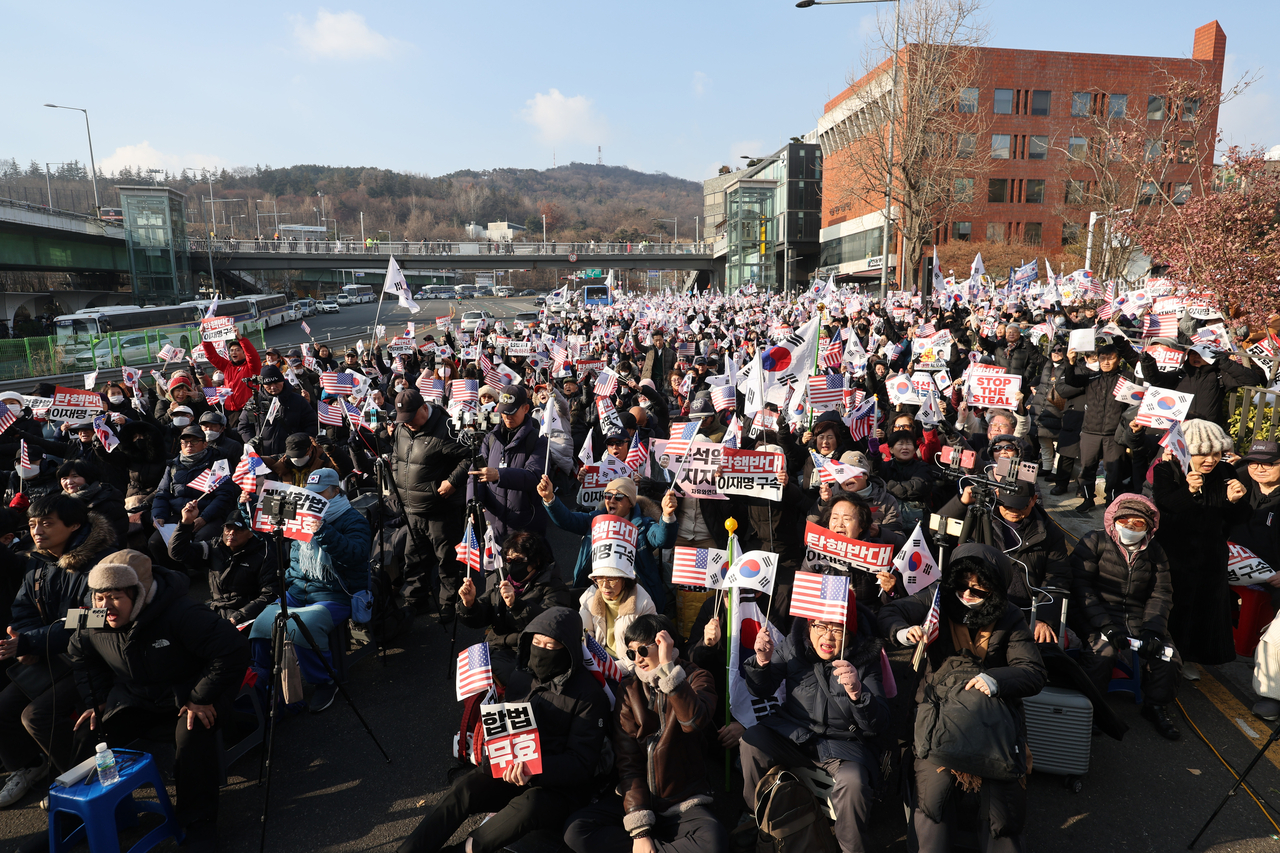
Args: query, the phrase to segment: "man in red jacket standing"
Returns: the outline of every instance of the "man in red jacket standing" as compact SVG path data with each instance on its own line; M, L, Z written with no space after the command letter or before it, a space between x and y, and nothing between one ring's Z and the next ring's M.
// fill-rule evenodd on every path
M239 414L253 393L253 387L241 380L259 375L262 367L260 356L250 340L244 336L227 344L228 359L218 354L213 343L206 341L201 344L206 358L215 369L223 372L225 387L232 389L232 394L224 403L224 410L229 424L237 422Z

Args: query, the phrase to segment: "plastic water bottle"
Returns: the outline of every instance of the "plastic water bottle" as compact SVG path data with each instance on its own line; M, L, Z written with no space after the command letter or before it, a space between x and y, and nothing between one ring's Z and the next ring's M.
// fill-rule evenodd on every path
M119 774L113 754L105 743L97 743L96 748L96 765L100 781L103 787L107 787L119 781Z

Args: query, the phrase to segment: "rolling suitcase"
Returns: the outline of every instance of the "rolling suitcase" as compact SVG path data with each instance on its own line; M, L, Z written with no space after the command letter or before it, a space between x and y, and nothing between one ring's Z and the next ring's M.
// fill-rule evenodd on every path
M1075 794L1082 790L1081 776L1087 773L1090 763L1093 721L1093 707L1091 701L1080 691L1067 688L1045 687L1041 692L1023 700L1028 743L1033 765L1033 772L1040 771L1064 776L1064 785ZM1060 642L1065 641L1066 631L1066 605L1064 601L1060 629Z

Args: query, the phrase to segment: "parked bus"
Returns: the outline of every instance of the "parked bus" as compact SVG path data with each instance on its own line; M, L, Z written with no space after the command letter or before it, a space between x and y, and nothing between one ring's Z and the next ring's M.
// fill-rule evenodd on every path
M375 302L376 298L371 285L352 284L342 286L341 292L346 295L351 303Z
M282 294L271 294L267 295L251 295L243 298L256 306L257 318L262 322L265 328L271 328L287 322L291 315L288 310L288 299Z
M588 307L597 306L608 306L613 304L611 288L603 282L598 284L585 284L582 291L584 306Z

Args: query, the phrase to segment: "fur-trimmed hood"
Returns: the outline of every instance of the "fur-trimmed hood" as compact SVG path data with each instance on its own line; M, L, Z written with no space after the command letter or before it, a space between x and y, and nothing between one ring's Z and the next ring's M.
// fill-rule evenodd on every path
M117 550L117 538L115 530L105 517L95 512L89 512L89 523L73 533L68 547L61 557L56 558L51 554L33 548L27 554L48 563L52 563L67 571L86 573L94 567L102 555Z
M1138 551L1144 550L1152 541L1159 527L1160 512L1152 500L1143 495L1134 493L1127 493L1113 500L1104 513L1104 529L1109 538L1115 543L1122 553L1128 554L1128 549L1122 545L1116 533L1115 519L1123 515L1139 515L1147 520L1148 526L1147 534L1133 550Z
M968 543L957 548L953 553L942 582L940 600L943 614L956 623L976 628L993 624L1005 611L1009 602L1008 591L1013 575L1012 563L1006 554L993 546L974 543ZM991 593L979 606L969 609L956 597L970 570ZM977 568L966 568L973 561L977 561Z

